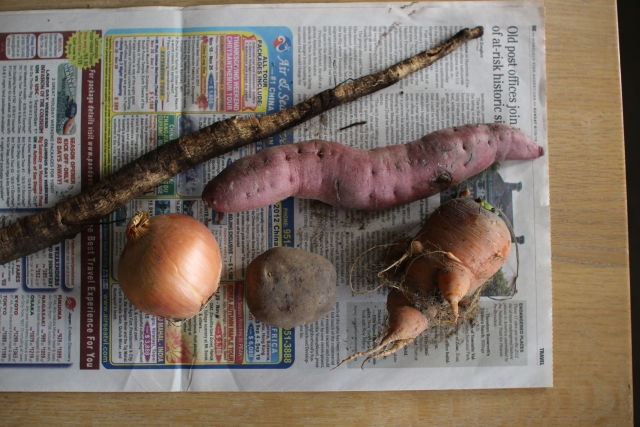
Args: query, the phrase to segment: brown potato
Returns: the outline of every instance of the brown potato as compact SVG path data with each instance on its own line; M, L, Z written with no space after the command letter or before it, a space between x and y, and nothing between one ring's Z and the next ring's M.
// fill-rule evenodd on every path
M262 253L249 264L246 274L246 300L251 313L262 322L278 327L290 328L319 320L328 314L335 305L337 276L335 268L327 258L304 250L287 247L277 247Z

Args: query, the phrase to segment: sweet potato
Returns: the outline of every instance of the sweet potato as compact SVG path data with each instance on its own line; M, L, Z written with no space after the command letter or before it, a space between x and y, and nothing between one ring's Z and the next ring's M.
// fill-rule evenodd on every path
M483 26L473 28L464 28L440 44L378 71L372 74L349 80L316 94L293 106L271 114L246 117L234 116L163 144L125 165L92 185L90 179L82 182L88 186L75 196L65 197L56 205L20 219L0 229L0 265L31 254L72 237L88 227L93 227L104 218L161 183L204 162L231 151L281 133L337 107L374 93L391 86L408 76L431 65L469 41L484 35Z
M210 207L221 212L234 212L258 208L277 202L290 196L319 200L340 208L356 210L383 210L433 195L482 171L495 162L506 160L523 160L536 158L543 155L543 150L519 130L502 124L475 124L439 130L411 143L378 148L367 151L333 142L318 140L269 148L234 162L207 184L202 197Z
M259 320L273 326L289 328L316 321L326 316L335 305L337 276L335 268L329 260L319 255L304 250L286 247L277 247L268 250L254 259L248 266L246 274L246 300L251 313Z
M457 322L459 314L459 304L466 298L467 305L471 305L470 295L477 296L477 289L500 269L510 253L512 240L510 231L500 216L488 209L482 201L465 198L456 198L441 205L427 220L407 249L406 253L396 265L400 266L397 276L401 278L398 288L391 291L388 298L389 323L380 343L369 350L355 354L346 359L342 363L364 355L375 358L383 357L392 354L413 341L439 318L445 318L449 321ZM446 313L443 304L450 304L450 313Z

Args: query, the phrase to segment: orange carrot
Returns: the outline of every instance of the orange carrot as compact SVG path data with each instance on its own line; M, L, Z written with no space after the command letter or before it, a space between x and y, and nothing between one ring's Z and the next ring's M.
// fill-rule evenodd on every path
M412 306L407 297L403 295L401 291L395 289L390 292L387 301L387 308L390 314L387 330L380 343L371 349L364 352L358 352L340 362L337 366L361 356L368 356L363 363L372 358L380 358L394 353L411 343L423 332L428 329L430 325L430 321L423 313Z
M482 206L481 202L466 198L457 198L443 204L430 216L416 237L430 255L416 258L407 269L409 281L415 289L430 288L436 284L443 296L450 304L455 318L458 318L458 304L460 300L477 289L497 272L506 260L511 250L511 234L505 223L498 215ZM431 275L424 275L427 270Z
M367 356L366 360L391 355L412 342L432 325L437 317L441 316L437 292L450 304L455 322L458 318L460 301L477 290L481 285L500 269L511 251L511 233L503 220L494 212L485 206L486 201L457 198L442 204L427 220L397 265L407 263L402 286L405 292L395 288L388 294L387 305L389 316L388 326L379 344L366 351L356 353L341 362L341 364L361 356ZM423 311L419 311L413 300L423 302L420 306ZM423 307L430 297L432 302Z

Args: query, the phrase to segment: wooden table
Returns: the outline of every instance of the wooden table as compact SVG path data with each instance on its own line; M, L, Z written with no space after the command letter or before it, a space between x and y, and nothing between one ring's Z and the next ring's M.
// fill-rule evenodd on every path
M83 394L59 393L0 393L0 425L193 425L363 426L386 425L411 426L436 425L584 426L632 424L631 331L625 173L615 0L546 0L547 80L551 201L554 350L554 388L543 389L456 391L315 393L105 393ZM187 6L205 3L197 0L58 0L0 0L0 10L142 6ZM225 0L216 3L233 3Z

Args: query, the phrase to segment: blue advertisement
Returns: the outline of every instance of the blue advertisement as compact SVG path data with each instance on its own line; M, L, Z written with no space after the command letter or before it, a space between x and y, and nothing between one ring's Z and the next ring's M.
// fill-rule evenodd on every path
M293 35L288 27L205 27L178 29L121 29L108 31L105 37L105 65L104 69L105 103L104 138L112 141L103 159L103 168L107 170L123 161L132 144L120 135L130 135L127 129L145 129L147 140L137 144L160 146L176 138L190 133L212 122L235 116L250 117L276 113L293 106ZM151 216L177 212L194 216L208 225L229 257L233 250L224 236L236 233L230 216L207 211L198 199L205 181L203 167L199 165L145 194L116 213L103 241L103 252L112 258L104 260L102 299L102 366L111 369L128 369L233 368L285 369L293 364L294 335L292 330L272 327L254 318L245 306L243 281L224 281L211 299L195 317L175 323L143 313L128 301L118 284L117 272L118 256L125 244L126 219L137 209L148 210ZM289 198L271 209L269 216L269 246L275 244L293 246L293 200ZM292 143L293 132L284 132L252 145L236 150L223 160L226 166L235 158L275 145Z

